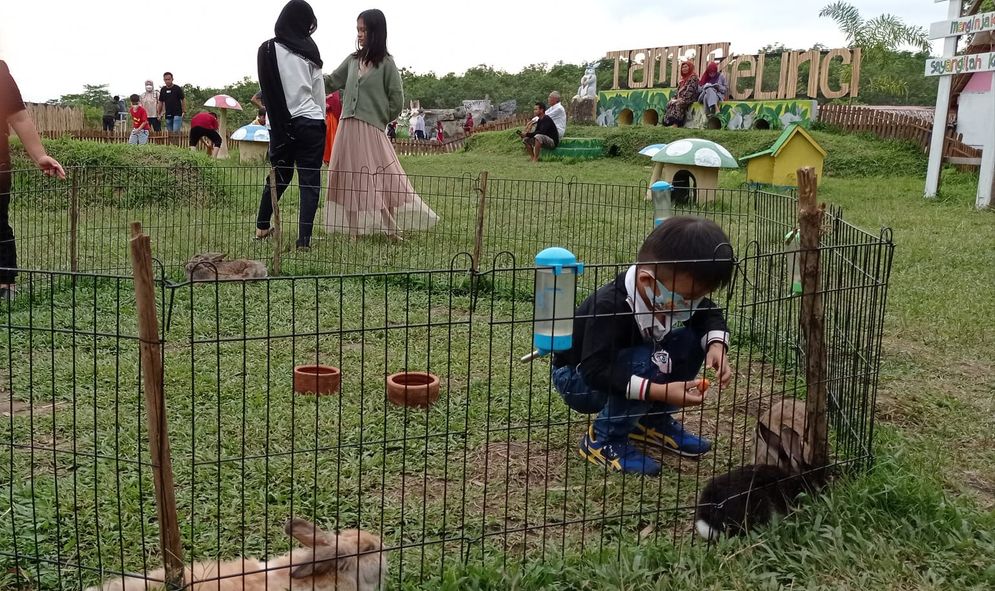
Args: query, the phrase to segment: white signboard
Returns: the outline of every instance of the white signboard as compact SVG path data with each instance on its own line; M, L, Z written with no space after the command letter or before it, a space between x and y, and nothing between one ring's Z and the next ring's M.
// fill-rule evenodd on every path
M956 56L948 58L931 58L926 61L925 76L946 76L960 74L991 71L995 71L995 52Z
M990 12L967 17L959 18L954 20L934 23L931 26L929 32L929 39L936 39L977 33L991 31L995 30L995 12Z

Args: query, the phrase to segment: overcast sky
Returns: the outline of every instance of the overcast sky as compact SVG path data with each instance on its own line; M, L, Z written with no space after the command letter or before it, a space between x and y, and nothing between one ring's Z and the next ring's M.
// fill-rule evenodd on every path
M319 26L315 37L329 72L354 48L356 14L372 5L381 8L388 18L389 48L400 66L420 72L461 72L474 65L486 64L514 72L531 63L579 62L595 60L610 50L730 41L733 53L752 53L766 44L780 42L790 47L807 48L817 42L833 47L843 46L843 39L832 22L818 17L818 11L829 0L709 0L676 2L672 0L576 0L572 2L517 0L481 3L438 0L432 2L313 0ZM285 0L220 1L216 0L117 1L101 0L0 0L0 59L6 60L26 100L41 101L81 90L84 83L108 83L113 94L138 93L147 77L161 86L162 71L171 70L180 84L220 86L254 74L257 45L273 35L273 25ZM865 18L891 12L909 23L926 26L945 19L947 4L924 0L854 0Z

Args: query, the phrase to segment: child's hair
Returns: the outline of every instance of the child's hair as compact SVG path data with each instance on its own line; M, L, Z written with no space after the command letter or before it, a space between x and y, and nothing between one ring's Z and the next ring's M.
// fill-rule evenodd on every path
M137 94L134 94L130 95L130 102L134 105L138 104L139 100L139 95Z
M257 113L257 116L261 117L266 115L266 110L264 109L259 109Z
M670 271L677 273L688 273L710 291L731 283L734 269L733 250L725 233L714 221L688 216L678 216L667 219L653 230L643 243L638 254L638 263L660 262Z

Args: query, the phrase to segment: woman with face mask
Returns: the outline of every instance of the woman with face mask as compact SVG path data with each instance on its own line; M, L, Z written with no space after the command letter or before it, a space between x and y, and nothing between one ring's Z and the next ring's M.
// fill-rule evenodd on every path
M161 132L161 124L157 115L158 93L155 89L153 82L150 80L146 80L144 93L140 97L140 104L146 111L148 115L148 120L151 127L154 132Z

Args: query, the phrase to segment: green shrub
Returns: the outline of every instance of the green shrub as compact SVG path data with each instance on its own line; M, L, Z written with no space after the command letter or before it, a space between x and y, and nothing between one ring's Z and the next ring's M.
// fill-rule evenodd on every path
M69 174L76 176L81 206L110 206L129 208L151 205L187 204L198 206L225 204L227 196L225 169L202 153L171 146L136 146L64 139L44 141L47 151L64 166ZM15 188L19 193L31 194L33 205L40 208L65 207L65 192L51 189L61 186L38 174L18 175ZM13 169L32 169L34 166L19 143L12 145Z

